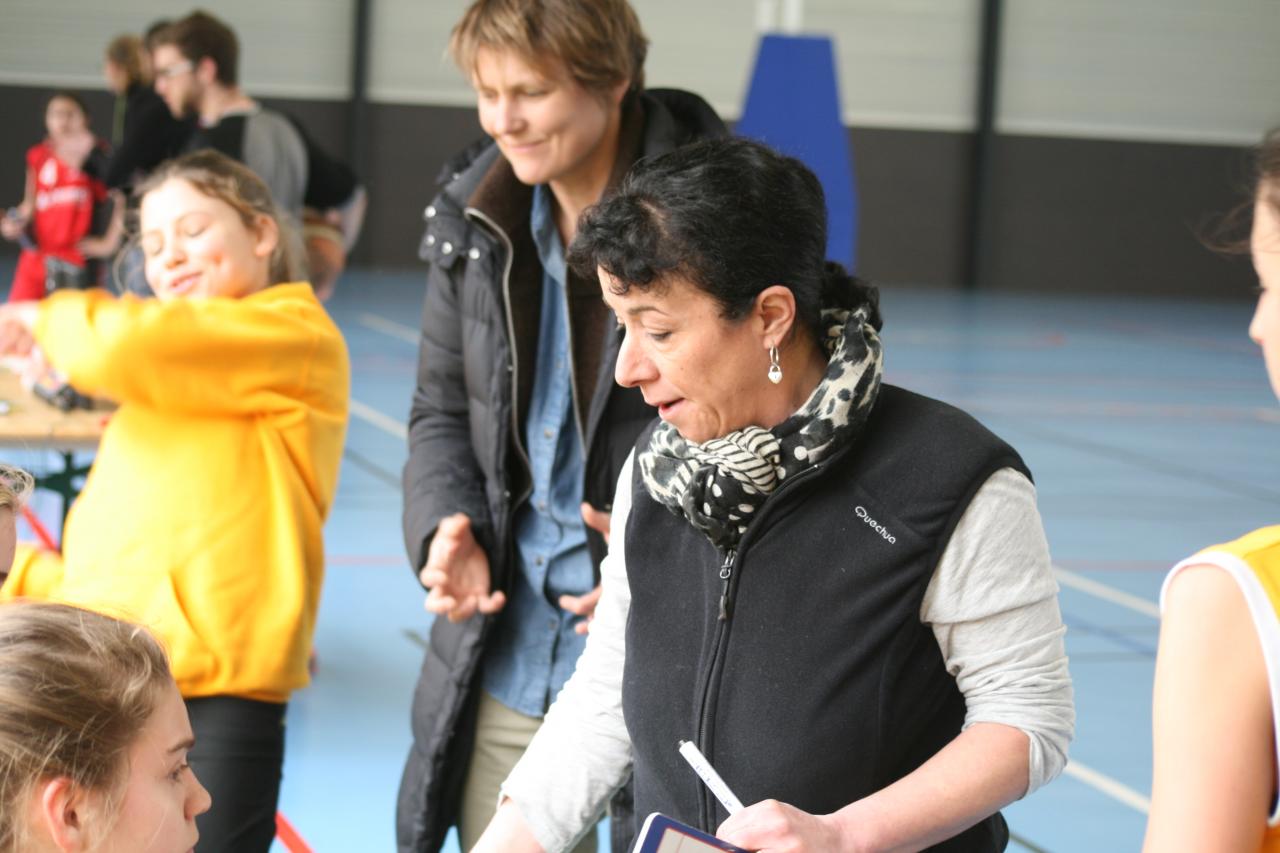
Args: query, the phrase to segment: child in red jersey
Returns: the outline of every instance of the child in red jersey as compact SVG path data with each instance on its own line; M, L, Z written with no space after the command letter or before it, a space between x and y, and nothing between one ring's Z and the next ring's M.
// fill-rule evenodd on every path
M50 280L58 286L87 287L86 248L82 243L91 230L95 204L107 199L105 184L86 170L86 165L103 148L89 131L87 111L78 97L69 93L57 93L48 100L45 116L47 138L28 150L24 201L0 220L0 233L7 239L21 241L23 248L9 296L11 301L43 298Z

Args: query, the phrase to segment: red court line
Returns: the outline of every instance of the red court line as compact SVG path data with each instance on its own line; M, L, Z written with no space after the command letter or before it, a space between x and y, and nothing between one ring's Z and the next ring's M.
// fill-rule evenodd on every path
M283 814L278 812L276 816L277 838L290 853L314 853L313 849L303 838Z
M23 505L21 511L22 516L32 530L43 547L51 551L60 552L60 546L34 512L28 506Z

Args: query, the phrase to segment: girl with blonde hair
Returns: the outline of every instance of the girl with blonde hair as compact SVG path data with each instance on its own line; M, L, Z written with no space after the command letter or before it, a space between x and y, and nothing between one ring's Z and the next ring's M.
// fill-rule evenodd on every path
M291 692L308 683L308 661L324 568L322 525L334 498L347 414L350 363L341 334L299 273L297 248L260 178L223 155L204 150L166 163L141 184L140 243L154 299L116 298L102 291L64 293L40 303L14 303L0 310L0 352L23 353L36 341L50 362L83 392L117 401L84 489L67 517L61 560L22 549L0 597L47 597L140 622L154 630L171 655L173 671L200 743L190 757L220 808L201 820L202 851L266 851L271 844L283 760L285 709Z

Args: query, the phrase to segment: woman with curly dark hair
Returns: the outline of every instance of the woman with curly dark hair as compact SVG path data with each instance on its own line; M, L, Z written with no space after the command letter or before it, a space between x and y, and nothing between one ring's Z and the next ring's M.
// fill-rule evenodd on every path
M660 417L641 434L618 482L602 597L584 655L525 757L503 784L503 802L478 850L564 850L630 768L634 769L636 814L660 812L750 850L1003 850L1009 834L998 810L1053 778L1061 770L1075 720L1055 586L1028 470L1016 451L964 412L883 382L878 292L825 260L826 222L821 185L803 164L750 140L709 140L638 165L618 192L584 214L570 258L576 269L597 272L603 297L626 332L614 374L621 385L639 388ZM676 744L693 741L748 807L731 815L685 764Z

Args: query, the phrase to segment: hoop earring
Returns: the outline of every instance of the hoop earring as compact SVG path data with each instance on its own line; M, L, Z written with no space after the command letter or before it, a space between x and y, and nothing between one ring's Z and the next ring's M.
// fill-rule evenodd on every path
M768 380L772 383L776 385L781 382L783 375L780 363L778 350L776 346L771 346L769 350L770 366L767 375Z

